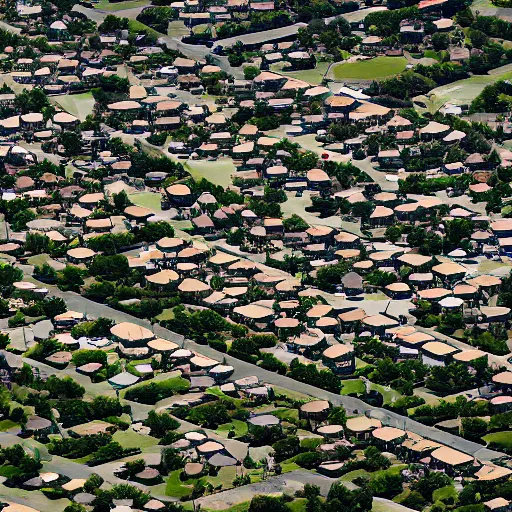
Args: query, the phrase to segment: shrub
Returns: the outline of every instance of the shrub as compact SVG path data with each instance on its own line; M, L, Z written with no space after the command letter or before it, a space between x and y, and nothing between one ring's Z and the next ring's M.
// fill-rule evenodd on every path
M170 378L164 381L145 383L134 386L128 389L125 395L125 399L149 405L156 403L158 401L176 394L185 392L189 389L190 385L189 381L180 377L176 377L174 378Z
M25 316L21 311L17 311L14 316L8 319L8 327L11 328L17 327L25 325Z
M73 352L72 359L73 364L77 367L79 367L92 362L101 364L105 366L107 363L107 355L104 351L100 350L93 350L84 349Z
M208 340L208 345L214 349L220 352L225 353L227 352L227 345L225 341L217 339L211 339L213 340Z
M71 330L71 334L74 339L78 339L81 337L87 337L91 338L96 337L103 337L110 336L110 330L116 323L111 319L101 317L94 321L83 322L79 324L74 326Z

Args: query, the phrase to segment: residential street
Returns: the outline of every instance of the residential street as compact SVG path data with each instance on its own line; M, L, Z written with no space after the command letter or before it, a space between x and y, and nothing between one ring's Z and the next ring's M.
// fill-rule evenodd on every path
M338 395L263 369L219 352L208 346L200 345L191 340L186 340L180 335L155 324L153 328L156 335L175 342L189 349L231 365L235 368L233 379L254 375L264 382L277 386L290 389L321 399L328 400L335 405L343 405L349 414L365 414L371 417L381 420L383 424L407 430L474 456L482 460L490 460L506 455L500 452L490 450L479 444L461 438L452 434L422 424L383 408L374 408L357 398ZM104 305L93 302L73 292L63 292L56 288L52 288L50 294L64 299L69 309L84 312L90 318L97 318L103 316L111 318L118 322L130 322L150 328L149 322L118 311Z

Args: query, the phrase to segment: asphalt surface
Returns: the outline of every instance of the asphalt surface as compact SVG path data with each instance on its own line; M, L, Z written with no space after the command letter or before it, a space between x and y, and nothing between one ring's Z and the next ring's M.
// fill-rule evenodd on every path
M297 23L295 24L270 30L238 35L228 38L217 40L214 46L231 47L239 41L246 45L262 44L286 37L292 36L297 34L300 28L306 27L307 23Z

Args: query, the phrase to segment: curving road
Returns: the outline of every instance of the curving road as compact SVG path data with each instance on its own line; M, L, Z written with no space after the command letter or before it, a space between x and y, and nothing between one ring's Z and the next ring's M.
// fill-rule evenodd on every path
M152 329L156 335L173 341L189 349L220 361L224 361L235 368L233 379L254 375L258 377L262 382L289 389L321 399L328 400L333 404L344 406L349 414L365 414L371 417L381 420L383 424L411 431L422 436L471 455L482 461L487 461L505 456L505 453L490 450L481 445L435 428L424 425L411 419L385 409L372 407L361 400L353 397L338 395L266 370L217 351L208 346L201 345L178 334L155 324ZM73 292L63 292L57 288L52 287L49 294L63 298L69 309L84 312L91 318L105 316L113 319L117 322L130 322L150 328L150 322L144 320L87 299Z

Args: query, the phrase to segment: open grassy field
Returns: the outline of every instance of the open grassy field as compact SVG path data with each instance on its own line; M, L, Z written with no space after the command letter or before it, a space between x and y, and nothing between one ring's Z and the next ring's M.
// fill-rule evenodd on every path
M18 424L8 419L6 419L1 421L0 422L0 431L3 432L4 432L12 428L19 426Z
M220 185L226 188L231 184L231 174L235 173L236 169L231 158L222 158L215 161L210 161L206 160L198 161L189 160L184 165L185 169L190 172L191 176L196 180L199 180L204 177L211 182L217 185Z
M144 449L158 444L158 439L154 437L147 435L143 435L133 431L130 427L127 431L116 431L113 437L113 440L119 442L122 447L127 449L136 448Z
M282 409L278 409L272 412L273 416L274 415L283 421L286 421L290 423L297 423L299 418L299 414L298 409L288 409L284 408Z
M82 121L89 115L92 114L95 102L91 92L86 92L86 93L70 95L71 94L53 96L49 98L51 101L60 105L62 109L77 117Z
M154 192L143 192L139 193L129 194L129 198L135 205L147 208L153 211L157 212L161 212L161 194Z
M403 57L386 57L382 56L373 59L365 60L348 63L339 63L330 68L329 75L336 80L352 79L357 80L366 80L383 79L397 74L405 70L407 63L407 59Z
M432 108L438 109L448 102L459 105L469 105L483 90L488 85L500 80L504 80L512 78L512 71L508 70L503 70L503 72L499 72L487 75L476 75L466 79L458 81L432 89L428 95L428 97L424 95L415 97L413 100L416 106L420 106L417 102L421 102Z

